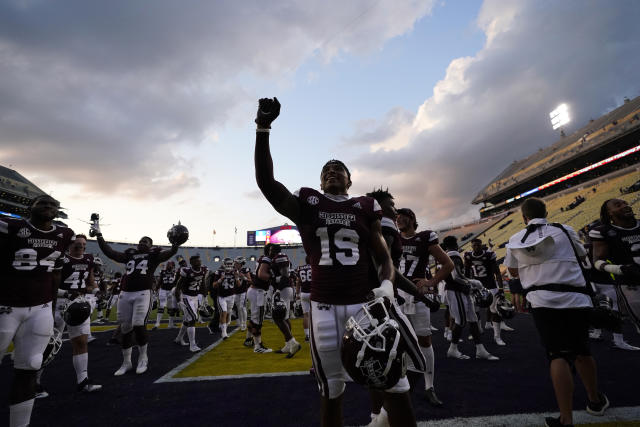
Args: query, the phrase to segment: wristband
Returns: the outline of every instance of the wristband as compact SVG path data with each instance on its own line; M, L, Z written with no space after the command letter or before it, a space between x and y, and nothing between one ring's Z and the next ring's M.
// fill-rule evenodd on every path
M268 128L257 128L256 131L258 133L270 133L270 129Z
M597 260L594 264L594 265L598 270L610 273L616 275L622 275L623 273L620 265L615 265L607 262L603 260Z

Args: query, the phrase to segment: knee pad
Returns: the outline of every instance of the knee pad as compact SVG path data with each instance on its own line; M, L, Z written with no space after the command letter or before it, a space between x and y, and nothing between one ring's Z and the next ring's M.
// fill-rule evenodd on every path
M15 369L18 369L30 371L36 371L40 369L42 365L43 357L43 353L35 354L28 357L24 362L20 364L20 366L16 363Z

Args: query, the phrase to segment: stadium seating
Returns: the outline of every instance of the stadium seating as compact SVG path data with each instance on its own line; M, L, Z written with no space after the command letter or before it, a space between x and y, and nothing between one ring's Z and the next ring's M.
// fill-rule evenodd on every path
M640 192L620 195L620 188L633 184L638 178L638 170L634 169L627 174L608 179L604 176L601 182L570 190L544 198L547 205L549 221L570 224L574 229L578 230L598 218L601 205L606 200L612 198L619 198L628 201L634 208L636 214L640 216ZM514 209L511 214L501 219L485 232L477 236L486 242L490 239L495 245L494 249L499 259L504 258L506 251L504 245L512 235L524 227L521 215L518 209ZM573 201L578 194L587 199L573 210L560 211ZM466 243L462 246L462 250L470 250L470 244ZM512 222L506 226L501 228L501 226L511 220Z

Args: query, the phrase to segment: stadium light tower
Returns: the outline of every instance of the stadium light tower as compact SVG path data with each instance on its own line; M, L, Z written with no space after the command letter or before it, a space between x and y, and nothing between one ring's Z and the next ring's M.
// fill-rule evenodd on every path
M565 103L559 105L556 109L549 113L550 118L553 129L554 130L560 129L562 135L564 136L564 133L562 127L570 122L568 107Z

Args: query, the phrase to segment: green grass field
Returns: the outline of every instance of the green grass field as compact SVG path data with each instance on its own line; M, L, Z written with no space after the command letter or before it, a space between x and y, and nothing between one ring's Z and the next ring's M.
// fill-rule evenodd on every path
M247 333L239 330L228 339L224 341L173 377L177 378L209 376L261 374L268 373L308 371L311 366L310 345L304 342L304 331L302 325L302 319L292 319L293 332L296 339L303 347L292 359L287 359L284 354L271 353L259 354L253 352L253 347L246 347L242 345ZM284 347L284 340L278 328L271 321L266 320L262 331L263 343L274 350Z

